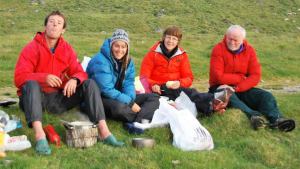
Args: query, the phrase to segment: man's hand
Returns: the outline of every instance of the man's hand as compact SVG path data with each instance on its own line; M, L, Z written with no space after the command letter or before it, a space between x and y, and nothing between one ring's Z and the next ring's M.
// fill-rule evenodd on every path
M161 90L159 85L153 85L152 87L152 91L155 93L161 94Z
M60 87L62 84L62 82L60 78L54 75L50 74L46 77L46 82L49 86L54 87Z
M140 112L141 109L139 105L135 103L134 103L132 107L131 106L132 111L136 113Z
M180 86L180 81L168 81L166 84L167 88L174 89L178 89Z
M75 79L70 79L66 84L63 91L64 95L65 96L69 97L73 95L76 91L77 84L77 80Z

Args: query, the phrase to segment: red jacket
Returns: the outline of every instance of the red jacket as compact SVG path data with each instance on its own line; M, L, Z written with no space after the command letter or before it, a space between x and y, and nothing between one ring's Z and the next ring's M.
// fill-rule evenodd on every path
M140 73L140 77L144 77L148 79L150 86L152 86L156 84L160 85L164 84L168 81L170 81L179 80L180 82L181 87L189 87L192 85L193 79L193 75L191 69L189 60L187 55L185 51L181 48L178 49L178 50L170 59L163 55L163 54L160 47L160 42L157 42L150 50L145 56L142 62Z
M19 58L16 64L15 70L15 74L14 78L15 84L18 89L18 95L21 95L21 87L26 81L33 80L37 81L40 85L43 92L53 92L64 88L64 84L67 82L69 78L74 77L80 80L80 83L87 79L87 74L83 70L72 47L61 37L58 41L58 43L54 53L52 54L46 42L44 33L38 32L32 41L24 47L20 54ZM63 82L63 85L58 88L49 87L46 83L46 78L48 74L52 74L60 77Z
M237 92L243 92L248 90L258 84L261 78L261 67L257 57L254 49L245 39L243 43L244 47L242 52L238 54L234 54L230 52L227 48L225 38L213 48L211 56L210 65L210 77L209 82L210 86L213 86L225 84L234 86Z

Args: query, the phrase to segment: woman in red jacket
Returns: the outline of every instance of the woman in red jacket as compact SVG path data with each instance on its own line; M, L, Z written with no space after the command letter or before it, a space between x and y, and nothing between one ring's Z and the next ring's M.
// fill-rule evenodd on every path
M184 50L178 46L182 38L182 31L177 27L173 26L166 29L163 34L162 40L156 43L145 56L142 62L140 74L140 77L147 79L148 82L152 91L152 92L160 94L160 95L169 97L171 100L175 100L183 90L196 105L198 111L202 112L203 114L207 115L211 114L214 110L224 112L225 110L226 104L215 101L213 94L207 93L200 93L194 89L188 87L192 86L193 79L193 75L188 57L188 56Z

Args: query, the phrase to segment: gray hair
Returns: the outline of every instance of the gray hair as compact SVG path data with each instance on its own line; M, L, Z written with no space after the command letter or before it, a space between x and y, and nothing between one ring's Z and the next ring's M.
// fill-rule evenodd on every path
M239 30L241 33L243 37L244 40L246 37L246 31L242 26L238 25L231 25L227 30L226 34L230 33L236 30Z

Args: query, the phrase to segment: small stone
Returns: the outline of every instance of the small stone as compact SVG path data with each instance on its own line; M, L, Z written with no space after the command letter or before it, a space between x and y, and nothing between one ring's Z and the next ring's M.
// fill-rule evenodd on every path
M175 165L181 164L180 163L180 161L178 160L172 160L172 164Z

